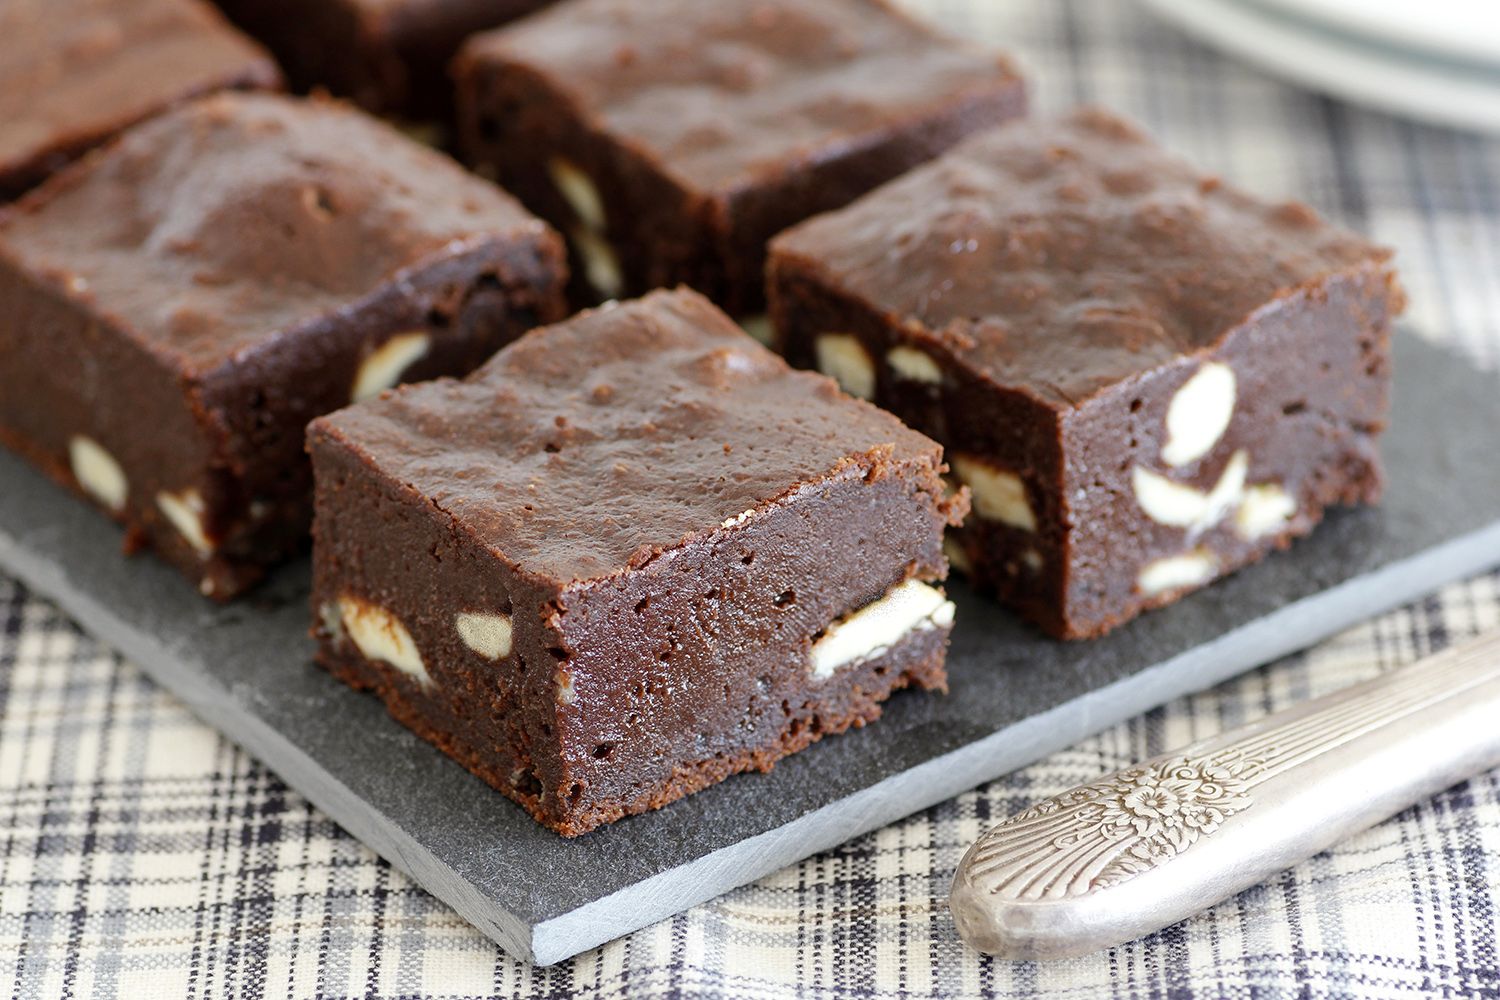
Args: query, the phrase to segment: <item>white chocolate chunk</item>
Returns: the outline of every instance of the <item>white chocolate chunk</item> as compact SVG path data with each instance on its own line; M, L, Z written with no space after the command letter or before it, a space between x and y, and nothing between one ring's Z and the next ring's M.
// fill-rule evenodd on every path
M1207 493L1182 483L1176 482L1141 466L1135 466L1132 472L1132 485L1138 504L1150 519L1164 526L1184 528L1190 535L1200 533L1218 524L1228 512L1239 504L1244 494L1246 476L1248 471L1248 454L1240 449L1231 457L1214 488Z
M1139 506L1153 521L1167 526L1190 527L1200 520L1206 507L1207 494L1190 486L1173 481L1137 464L1132 471L1133 489Z
M403 122L398 123L398 128L409 138L418 143L440 150L444 149L446 136L444 126L436 122Z
M510 655L512 648L512 620L509 615L496 613L461 612L456 616L455 626L463 642L472 650L489 660L498 660Z
M351 393L351 400L356 403L375 396L381 392L398 384L403 374L408 367L427 353L430 345L430 336L420 330L395 335L366 357L359 368Z
M739 320L739 324L746 333L765 346L772 346L775 340L775 332L770 316L765 314L755 316L743 317Z
M607 218L602 197L594 183L584 171L566 157L554 156L548 161L547 168L554 186L573 211L578 224L568 227L573 246L582 266L582 272L592 288L605 299L616 299L624 289L623 270L616 252L607 239Z
M953 472L971 489L973 510L982 518L999 521L1022 530L1031 531L1036 530L1036 517L1029 504L1024 483L1015 473L1002 469L983 459L957 454L952 457Z
M399 618L383 607L351 595L343 595L338 600L339 613L345 632L366 659L382 661L426 684L430 679L420 654L411 635Z
M883 596L832 624L813 645L811 651L812 675L819 679L827 678L841 667L877 655L910 634L928 629L946 627L953 622L955 606L936 588L916 580L908 580L889 591Z
M966 552L951 534L945 534L943 542L943 551L951 567L966 574L972 574L972 565Z
M1236 515L1235 523L1238 533L1247 540L1256 540L1284 527L1296 512L1296 501L1278 484L1257 484L1247 490Z
M939 589L916 580L907 580L865 606L829 625L810 651L814 678L829 678L836 670L884 651L910 634L935 628L946 628L953 623L954 605Z
M334 643L341 643L345 637L342 620L342 614L337 602L325 602L320 605L318 613L323 632L332 639Z
M602 234L585 226L580 225L572 228L570 233L575 251L581 259L583 273L592 288L604 299L617 299L624 289L623 269L613 248Z
M1161 452L1162 460L1170 466L1177 467L1199 459L1208 453L1220 439L1230 423L1236 402L1236 380L1233 370L1223 363L1211 362L1203 365L1177 392L1170 403L1166 417L1166 439Z
M821 372L834 378L846 393L867 400L874 399L876 383L876 373L871 357L858 339L848 334L823 334L816 339L815 348L817 366Z
M1209 493L1206 504L1204 530L1220 522L1227 513L1240 503L1244 495L1249 465L1249 456L1245 450L1237 450L1231 457L1213 490Z
M1033 573L1039 573L1043 566L1043 558L1037 550L1029 548L1022 553L1022 561L1026 568Z
M607 223L603 200L596 186L586 173L573 162L565 157L555 156L548 161L547 168L554 186L572 209L577 219L585 226L597 233L601 233L605 230Z
M560 705L572 705L577 699L576 691L573 685L573 679L571 674L564 670L559 670L555 676L557 687L557 700Z
M216 547L205 531L203 519L205 507L201 493L194 487L175 493L160 491L156 497L157 505L166 517L199 555L206 558Z
M944 597L943 601L932 613L928 619L932 627L947 628L953 624L956 614L956 605ZM923 627L919 622L918 629L922 631ZM936 589L923 584L930 590ZM938 595L942 596L940 590Z
M756 513L755 509L750 509L728 518L721 522L721 529L730 529L749 521Z
M128 494L128 482L122 468L109 452L92 439L81 435L74 435L69 442L69 453L72 472L82 489L110 510L116 512L123 510Z
M1186 553L1156 560L1146 565L1138 574L1138 587L1142 594L1151 596L1206 583L1214 577L1218 569L1218 558L1207 549L1199 548Z
M908 380L929 384L941 384L943 380L943 372L930 355L918 349L905 345L898 345L887 353L887 362L893 372L900 377Z

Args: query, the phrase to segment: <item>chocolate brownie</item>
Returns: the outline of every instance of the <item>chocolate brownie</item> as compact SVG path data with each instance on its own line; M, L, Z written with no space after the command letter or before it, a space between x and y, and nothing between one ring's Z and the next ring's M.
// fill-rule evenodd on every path
M141 124L19 201L0 223L0 358L0 439L92 498L127 526L127 545L149 544L220 600L240 592L305 540L311 505L311 471L302 449L307 420L405 379L468 372L525 329L562 316L565 267L561 240L505 193L368 116L339 105L264 95L219 94Z
M5 0L0 5L0 201L19 194L88 149L133 124L187 99L225 88L278 88L281 80L275 64L266 52L227 24L213 8L200 0Z
M1329 505L1376 502L1383 482L1376 440L1386 420L1390 376L1389 331L1404 302L1386 250L1324 223L1306 205L1264 203L1174 160L1128 123L1085 109L1061 121L1010 123L838 212L809 221L774 241L769 268L773 319L784 351L795 364L819 367L945 444L957 477L973 489L974 516L952 540L955 563L1056 637L1094 637L1311 531Z
M940 448L882 411L843 395L829 378L792 370L696 293L683 289L593 311L522 337L469 378L416 384L316 420L308 430L316 481L314 592L320 662L351 684L378 692L393 714L554 829L572 837L625 815L651 810L742 770L760 769L822 737L876 719L883 699L901 687L941 688L952 607L935 584L946 575L942 529L964 511L967 496L945 497Z
M592 301L683 283L698 288L739 319L763 311L765 243L774 233L814 213L836 207L925 161L972 132L1023 112L1024 85L1005 59L943 39L881 0L566 0L520 23L472 38L456 59L461 146L474 166L493 171L507 187L571 238L577 294Z
M543 7L552 0L217 0L219 6L238 24L273 50L294 85L301 89L321 87L354 100L373 111L409 118L446 118L452 109L452 85L446 66L467 35L505 23Z

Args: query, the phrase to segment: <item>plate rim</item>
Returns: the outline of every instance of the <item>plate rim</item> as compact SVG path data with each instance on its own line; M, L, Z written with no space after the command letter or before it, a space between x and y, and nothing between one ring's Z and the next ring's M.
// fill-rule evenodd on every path
M1444 28L1448 21L1438 17L1413 15L1410 3L1368 0L1247 0L1251 5L1274 9L1289 18L1314 23L1330 30L1354 35L1402 50L1418 50L1443 59L1476 62L1500 71L1500 6L1492 7L1488 24L1483 16L1472 18L1480 22ZM1476 12L1486 10L1481 4L1468 3L1466 7Z
M1486 73L1444 64L1415 54L1403 59L1392 51L1332 33L1302 27L1255 6L1234 0L1141 0L1159 17L1196 39L1242 59L1273 75L1326 94L1408 118L1452 127L1500 133L1500 72L1488 81Z

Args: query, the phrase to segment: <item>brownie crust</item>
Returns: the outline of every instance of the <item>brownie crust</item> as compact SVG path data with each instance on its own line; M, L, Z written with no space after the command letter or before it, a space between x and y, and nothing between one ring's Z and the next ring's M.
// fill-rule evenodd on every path
M960 568L1054 636L1095 637L1309 532L1330 505L1376 502L1382 485L1377 442L1389 407L1389 328L1404 302L1386 251L1324 223L1306 205L1262 203L1165 155L1135 128L1103 112L1084 110L1060 122L1014 123L992 131L850 206L792 229L774 242L769 269L772 312L782 348L793 364L828 369L945 446L959 479L975 486L975 513L949 542Z
M315 421L308 434L317 480L314 567L319 661L353 684L374 688L396 715L559 832L573 836L625 815L654 808L738 771L766 766L821 736L872 720L885 697L902 686L943 687L942 654L951 619L934 609L917 627L819 677L813 646L835 624L908 584L926 593L946 572L941 530L962 515L965 498L945 496L940 451L884 413L841 396L825 378L790 371L699 296L685 291L655 295L537 331L507 348L466 381L415 385ZM373 656L351 627L371 607L373 618L406 635L410 655ZM506 621L504 653L491 657L458 626L465 614ZM584 348L592 361L586 370L575 363Z
M502 192L363 115L332 103L220 94L142 125L17 204L0 226L0 298L14 305L13 321L0 328L0 439L108 510L127 527L127 548L151 546L218 600L233 597L306 542L312 476L302 448L305 422L396 379L467 372L524 330L563 315L561 241ZM88 479L90 466L123 483L118 498Z
M17 196L81 154L131 125L193 98L221 89L279 89L282 76L268 53L227 24L210 5L200 0L6 0L0 7L0 156L0 201Z
M576 296L587 302L683 283L700 290L737 318L763 310L765 244L774 233L814 213L835 208L952 146L965 136L1024 111L1024 85L1007 60L943 39L882 0L664 0L642 5L618 0L571 0L516 24L469 40L456 61L461 147L470 163L490 172L573 241Z

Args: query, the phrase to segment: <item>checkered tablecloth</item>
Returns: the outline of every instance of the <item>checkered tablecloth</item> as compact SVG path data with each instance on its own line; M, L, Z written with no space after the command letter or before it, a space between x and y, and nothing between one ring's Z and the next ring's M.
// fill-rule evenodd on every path
M986 960L961 946L943 907L952 870L967 844L997 819L1103 772L1386 670L1500 623L1500 574L1463 583L1284 661L1132 721L1020 772L549 970L513 961L115 655L18 585L0 577L0 989L5 997L524 997L725 996L754 998L1062 995L1067 997L1500 996L1496 883L1500 883L1500 773L1480 776L1196 918L1146 939L1081 961L1044 965ZM1043 114L1085 101L1102 103L1143 121L1172 147L1260 193L1296 196L1398 248L1418 333L1459 345L1483 365L1500 361L1500 141L1419 126L1305 94L1227 61L1156 22L1127 0L912 0L942 24L1017 54Z

